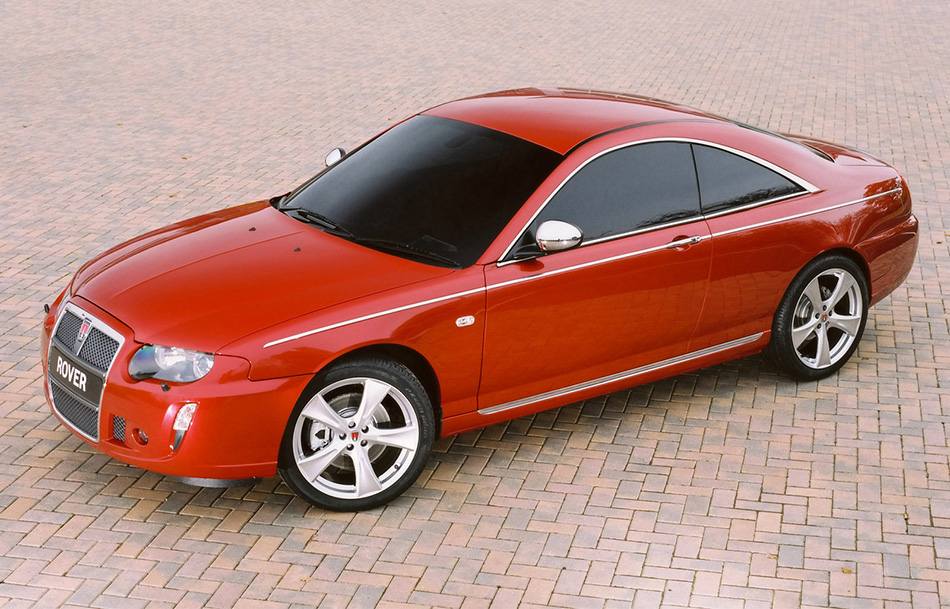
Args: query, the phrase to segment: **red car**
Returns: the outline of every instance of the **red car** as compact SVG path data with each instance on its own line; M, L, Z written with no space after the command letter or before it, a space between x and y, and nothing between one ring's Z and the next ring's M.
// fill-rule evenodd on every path
M50 308L41 337L47 393L54 412L69 429L105 454L136 466L209 486L279 474L304 500L334 510L359 510L381 505L405 491L420 474L435 439L766 350L779 367L796 378L819 379L842 367L859 344L870 307L899 286L911 268L919 236L907 186L897 171L862 151L806 138L781 136L685 107L640 97L583 91L524 89L453 101L408 118L346 155L336 149L321 173L289 194L190 219L123 243L83 266Z

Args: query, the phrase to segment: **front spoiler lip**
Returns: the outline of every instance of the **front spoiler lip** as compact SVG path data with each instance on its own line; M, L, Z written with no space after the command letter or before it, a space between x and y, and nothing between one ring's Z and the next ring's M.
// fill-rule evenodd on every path
M165 476L171 480L192 486L212 488L226 488L242 486L251 486L256 484L264 478L256 477L238 479L228 479L206 478L188 477L169 475Z

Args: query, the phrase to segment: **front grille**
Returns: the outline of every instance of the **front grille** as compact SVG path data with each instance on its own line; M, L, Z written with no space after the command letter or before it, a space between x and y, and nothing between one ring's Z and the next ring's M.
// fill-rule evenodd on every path
M81 326L81 319L71 311L66 310L60 322L55 335L59 342L71 352Z
M51 383L50 387L54 405L59 413L81 432L93 438L98 438L98 407L93 407L75 397L69 392L55 383Z
M105 324L72 304L68 303L57 325L52 342L59 351L77 359L85 369L85 374L94 376L88 380L90 386L103 387L110 368L123 342L123 336ZM63 377L52 361L53 350L51 345L50 359L47 363L48 384L53 408L74 429L94 441L99 441L99 413L102 396L95 391L87 394L85 379L78 388L71 386L75 381ZM74 349L81 329L85 323L89 325L88 334L77 354ZM113 421L113 430L122 432L115 437L124 441L124 420L119 428Z
M126 422L125 418L117 416L113 416L113 423L112 427L113 431L113 438L122 442L125 442L126 426Z
M111 363L114 356L118 349L119 345L118 341L108 336L97 328L93 327L79 352L78 357L101 371L106 371Z

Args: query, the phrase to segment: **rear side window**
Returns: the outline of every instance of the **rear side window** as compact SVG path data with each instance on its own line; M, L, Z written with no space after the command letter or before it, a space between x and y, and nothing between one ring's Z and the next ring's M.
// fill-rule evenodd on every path
M743 206L791 196L806 191L801 186L769 168L735 154L714 147L692 144L700 190L703 213L708 214Z
M585 242L608 238L700 215L699 194L689 144L678 142L658 142L630 146L613 151L595 159L579 170L554 196L532 225L531 234L535 234L538 226L546 220L561 220L573 224L582 230Z

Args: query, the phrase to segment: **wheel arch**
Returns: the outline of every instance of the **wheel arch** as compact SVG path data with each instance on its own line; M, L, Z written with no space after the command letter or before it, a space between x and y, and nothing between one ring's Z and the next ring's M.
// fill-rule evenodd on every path
M442 421L441 392L439 381L434 369L426 358L416 350L402 345L383 343L364 346L340 355L329 361L316 372L302 395L309 395L313 391L321 372L339 363L353 360L377 357L395 361L405 366L417 377L425 389L432 407L435 424L436 438L440 437Z
M846 247L840 247L823 252L801 267L803 268L815 260L830 255L840 255L848 258L858 266L862 272L867 283L869 294L872 293L871 278L869 265L862 255L854 249Z
M847 258L856 264L861 271L868 286L869 296L871 293L871 282L870 269L868 263L860 253L851 248L843 246L823 251L809 259L803 264L798 269L788 282L782 294L784 296L801 273L810 265L816 261L825 257L835 255L840 255ZM773 321L777 310L777 305L775 310L773 310L772 315Z
M439 394L434 372L425 359L412 349L389 344L365 346L340 355L324 364L312 374L298 398L284 431L278 451L277 472L296 494L313 505L335 511L359 511L373 508L388 502L414 484L427 460L440 422L435 419L442 408L431 400ZM388 448L372 454L374 443L390 444L380 435L375 442L369 435L380 431L397 432L401 425L376 427L375 414L377 408L403 410L402 421L409 430L410 419L416 419L413 427L417 432L390 445L397 450L387 458L382 456ZM303 415L315 393L333 390L334 395L324 393L326 400L321 408L336 408L334 401L341 397L348 412L337 410L337 417L323 418L320 414ZM354 421L356 414L352 397L361 393L359 410L363 412L363 403L371 404L365 415L374 419L363 419L365 427L357 428ZM367 379L379 379L374 390L375 402L366 402ZM315 430L304 426L306 418L323 424ZM347 466L336 462L343 455L348 455L350 475L346 474ZM363 481L375 479L375 483L360 485L358 469L362 471ZM332 443L336 443L324 457L317 454ZM383 471L376 469L376 457L382 459ZM384 399L392 390L399 395L390 395L388 407ZM427 399L431 401L428 410L423 402ZM387 387L384 393L378 393L380 387ZM335 470L330 469L331 464L338 464Z
M869 266L863 257L856 251L847 247L839 247L824 251L810 259L801 267L787 287L778 306L773 314L769 343L765 349L766 357L781 370L794 378L805 380L816 380L833 374L850 359L860 340L869 315L868 310L870 306L870 277ZM790 354L798 348L791 343L791 321L793 314L794 302L800 298L805 288L804 282L817 277L823 266L831 264L844 264L845 260L852 268L849 272L860 274L854 278L864 280L863 319L844 355L824 366L812 366L806 362L802 365L800 355L796 353L793 358ZM789 332L784 334L782 328L788 326Z

